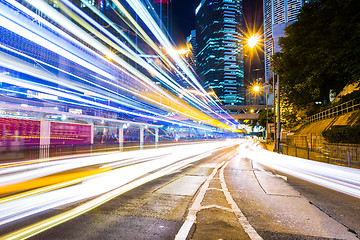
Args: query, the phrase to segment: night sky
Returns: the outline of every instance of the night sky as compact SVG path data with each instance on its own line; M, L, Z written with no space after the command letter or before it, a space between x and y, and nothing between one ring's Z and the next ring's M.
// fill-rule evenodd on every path
M186 41L186 37L190 35L190 31L195 29L195 10L201 1L202 0L172 0L173 14L173 38L176 45L180 48L185 46ZM243 0L243 10L245 18L245 22L249 29L261 29L263 22L263 8L262 4L263 0ZM246 82L252 82L255 78L264 76L264 72L263 53L260 51L258 51L259 57L255 57L251 59L249 57L245 57L245 84L249 84Z
M190 35L190 31L194 29L195 29L195 10L201 1L202 0L172 0L173 14L173 37L175 44L181 47L185 45L186 39L186 37Z
M185 44L186 37L190 35L190 31L195 28L195 10L201 1L202 0L172 0L173 14L173 36L174 40L177 45ZM243 3L244 10L245 20L250 28L252 28L255 21L257 28L260 28L263 20L262 15L262 0L244 0Z

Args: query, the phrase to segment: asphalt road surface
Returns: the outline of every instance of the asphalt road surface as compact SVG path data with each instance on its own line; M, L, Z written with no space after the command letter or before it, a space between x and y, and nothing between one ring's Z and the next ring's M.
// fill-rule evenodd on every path
M356 239L360 230L360 199L322 187L277 171L252 161L247 155L243 148L233 145L216 151L210 155L181 167L174 172L157 178L131 190L127 191L87 212L31 237L31 239ZM14 231L64 213L82 205L88 199L72 204L52 208L43 213L23 218L15 222L5 224L0 227L0 235L4 238Z

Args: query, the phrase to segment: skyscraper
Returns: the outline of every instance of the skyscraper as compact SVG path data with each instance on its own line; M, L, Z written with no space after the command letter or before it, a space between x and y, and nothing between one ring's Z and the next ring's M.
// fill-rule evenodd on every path
M307 0L263 0L264 18L264 26L265 50L264 48L265 56L265 78L267 82L271 77L272 72L270 68L270 62L272 51L272 38L274 41L274 52L279 51L278 41L279 37L284 37L284 28L293 22L297 20L297 16L300 12L303 5L309 1Z
M196 57L198 74L202 79L206 88L214 90L220 101L224 105L244 105L245 94L244 87L244 80L243 53L242 41L243 35L242 31L243 25L242 0L202 0L196 11L196 26L197 52Z
M158 15L159 17L160 18L156 20L159 22L157 22L161 29L165 32L164 30L167 30L169 33L171 37L172 35L172 9L171 0L153 0L153 5L154 9Z
M196 71L196 55L197 51L196 34L196 30L192 30L190 36L187 37L187 47L190 51L186 57L187 62L188 62L194 71Z

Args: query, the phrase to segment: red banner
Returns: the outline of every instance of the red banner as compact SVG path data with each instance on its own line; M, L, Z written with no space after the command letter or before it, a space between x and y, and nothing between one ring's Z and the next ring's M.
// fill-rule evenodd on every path
M159 3L162 4L169 4L169 0L154 0L154 3L159 4Z
M51 138L50 143L52 145L56 144L57 145L67 144L66 145L72 144L76 145L81 144L79 145L86 144L91 144L91 126L89 125L72 124L68 123L55 122L51 122L51 127L50 134Z
M23 146L34 145L38 145L40 142L40 121L28 120L18 119L4 118L0 118L0 147Z

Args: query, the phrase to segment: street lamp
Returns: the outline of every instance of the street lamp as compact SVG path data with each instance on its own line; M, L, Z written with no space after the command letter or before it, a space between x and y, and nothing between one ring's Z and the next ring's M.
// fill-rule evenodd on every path
M250 93L251 92L253 92L254 96L254 105L256 105L256 98L258 97L255 97L259 94L260 94L261 89L261 85L258 83L254 83L251 87Z
M275 148L278 153L280 152L280 135L281 131L280 120L280 98L279 79L279 75L277 75L277 81L276 85L277 93L277 103L278 101L277 109L277 113L276 115L274 110L274 132ZM258 45L260 41L260 38L256 35L252 36L247 39L247 45L252 48ZM273 100L273 105L275 109L275 72L274 70L272 71L273 77L273 91L274 95ZM271 54L273 57L274 53L274 40L271 36L271 38L264 39L264 41L269 40L271 40L272 48L272 52Z
M260 91L260 86L259 85L255 85L254 87L253 85L253 91L257 93Z
M252 36L250 36L247 40L247 45L251 48L253 48L258 45L259 41L260 41L260 37L256 34Z
M252 90L255 94L258 93L265 88L265 101L266 117L266 127L265 138L267 141L268 135L267 137L268 123L268 108L267 104L268 98L268 92L270 85L267 83L262 84L264 85L256 84L255 83L252 87Z

